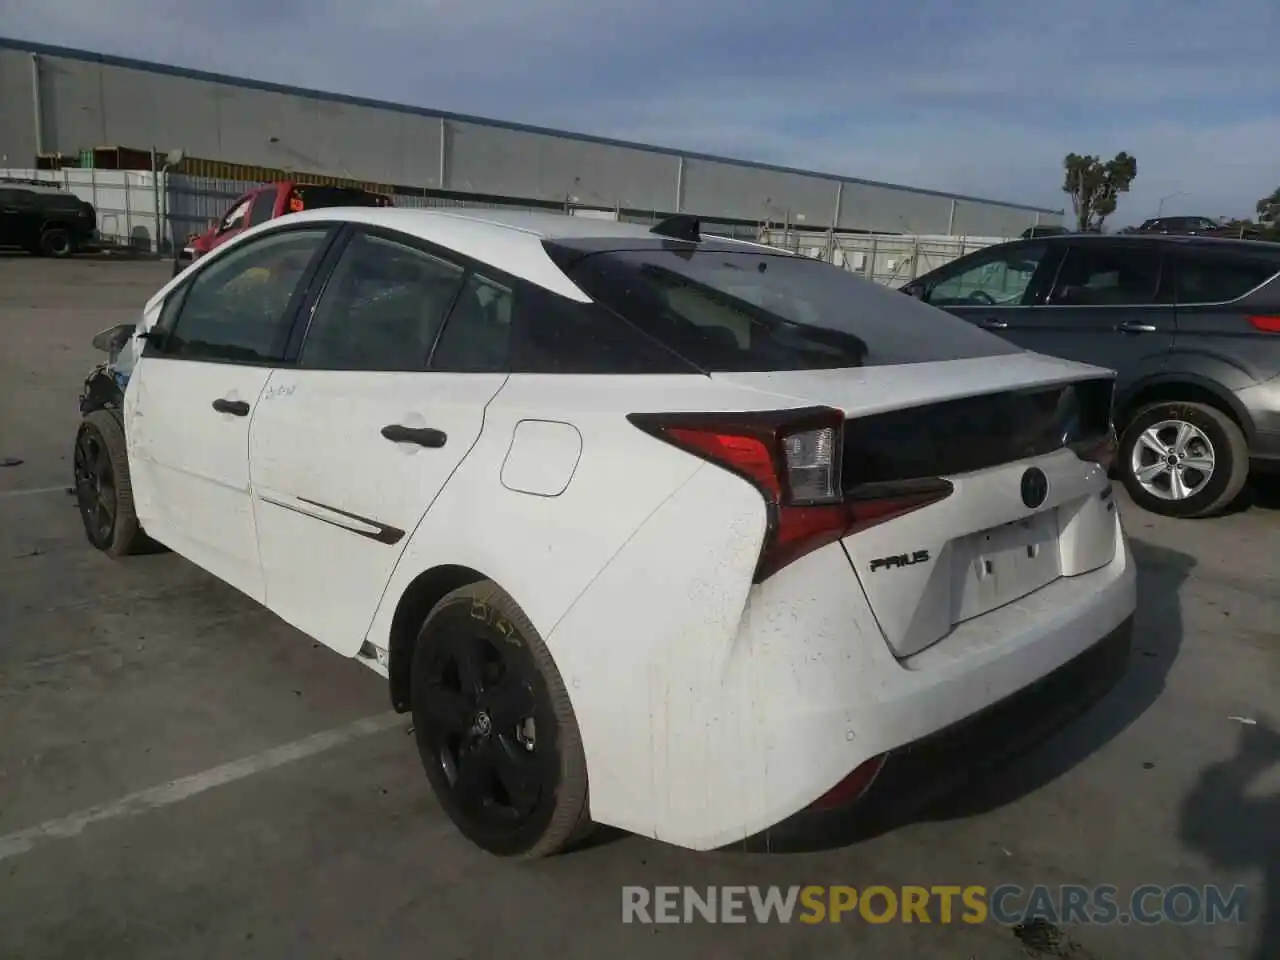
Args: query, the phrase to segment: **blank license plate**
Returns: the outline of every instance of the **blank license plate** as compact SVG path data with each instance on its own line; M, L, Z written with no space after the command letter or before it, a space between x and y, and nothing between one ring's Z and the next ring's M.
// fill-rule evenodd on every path
M1059 533L1057 511L1051 510L1027 519L993 528L960 539L952 543L952 621L956 623L975 617L1034 592L1060 576L1058 541Z

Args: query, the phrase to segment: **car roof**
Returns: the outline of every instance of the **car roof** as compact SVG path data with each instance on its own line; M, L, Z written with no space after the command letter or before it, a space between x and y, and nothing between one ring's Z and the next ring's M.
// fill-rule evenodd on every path
M330 222L336 220L388 229L443 247L570 298L586 303L591 299L570 280L549 256L543 242L564 242L585 253L616 249L658 248L673 241L654 235L647 225L547 212L469 209L431 209L400 207L332 207L294 213L266 222L243 233L236 242L256 233L312 220ZM698 248L742 251L744 247L791 256L789 252L725 238L707 237Z
M339 221L386 229L437 245L579 302L591 302L589 298L548 255L543 240L569 240L603 245L602 249L662 242L646 226L563 214L496 210L447 210L398 207L345 207L337 206L304 211L272 219L244 231L212 255L219 256L255 236L313 221L328 223ZM153 295L147 308L168 294L183 275L179 274Z
M536 244L543 240L616 237L621 239L653 236L644 225L548 212L469 209L435 209L404 207L372 208L335 207L309 212L320 219L339 219L392 229L446 246L452 246L451 239L481 235L490 239ZM296 219L307 217L308 212L291 215Z
M1153 234L1112 234L1077 233L1064 235L1051 235L1034 239L1050 243L1092 244L1155 245L1170 245L1257 256L1261 255L1267 258L1280 257L1280 243L1265 241L1231 238ZM1027 243L1026 239L1012 242Z
M74 194L62 189L59 185L51 183L43 183L20 180L10 180L0 178L0 189L19 190L43 196L63 197L74 196Z

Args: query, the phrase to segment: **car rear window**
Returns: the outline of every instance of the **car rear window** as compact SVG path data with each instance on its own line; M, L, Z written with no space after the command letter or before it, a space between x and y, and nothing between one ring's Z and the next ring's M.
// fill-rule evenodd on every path
M837 368L914 363L1018 353L1020 349L955 317L890 288L860 278L841 268L806 258L755 252L671 249L622 250L591 254L576 260L550 251L570 276L594 300L621 315L641 331L707 373Z
M294 188L290 197L289 212L304 210L345 206L368 207L381 207L390 205L389 199L382 195L354 188L302 185Z

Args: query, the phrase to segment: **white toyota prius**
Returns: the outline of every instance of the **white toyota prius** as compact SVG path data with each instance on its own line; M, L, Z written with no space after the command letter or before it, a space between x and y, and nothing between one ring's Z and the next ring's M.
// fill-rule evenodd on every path
M74 457L78 502L90 543L116 557L158 542L253 598L314 639L386 676L394 709L411 713L419 755L440 805L469 840L497 855L535 857L557 852L602 823L697 850L798 836L904 809L947 772L970 772L1057 726L1111 687L1127 665L1135 597L1135 570L1110 484L1112 372L1022 351L945 313L823 262L702 233L696 220L676 216L651 227L553 215L360 208L299 213L258 226L180 273L147 302L139 322L98 336L112 357L87 378Z

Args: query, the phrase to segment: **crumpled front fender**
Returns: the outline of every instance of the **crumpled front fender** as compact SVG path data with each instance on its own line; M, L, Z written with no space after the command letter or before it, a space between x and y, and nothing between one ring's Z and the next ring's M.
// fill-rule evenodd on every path
M79 399L79 409L82 416L99 409L121 409L123 405L124 391L128 381L128 375L114 369L110 361L98 365L93 369L84 382Z

